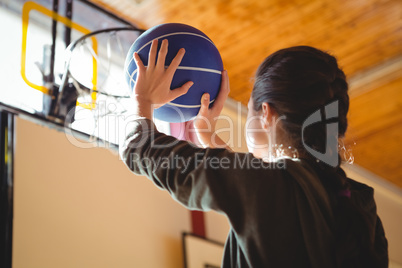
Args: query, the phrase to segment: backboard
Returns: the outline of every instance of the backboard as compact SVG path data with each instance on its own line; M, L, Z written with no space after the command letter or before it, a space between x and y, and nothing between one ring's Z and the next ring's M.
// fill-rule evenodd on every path
M2 82L0 89L0 109L5 109L26 117L39 123L54 127L74 135L104 140L113 144L118 144L115 128L117 122L111 123L111 118L115 120L126 111L130 104L128 88L125 81L123 69L126 55L131 45L143 31L134 25L87 1L81 0L36 0L32 1L18 0L0 0L0 34L3 38L0 53L0 78Z

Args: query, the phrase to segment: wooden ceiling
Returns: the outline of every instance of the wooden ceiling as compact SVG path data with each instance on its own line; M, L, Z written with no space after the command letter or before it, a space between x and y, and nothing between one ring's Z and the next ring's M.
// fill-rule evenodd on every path
M231 88L230 97L247 105L252 86L252 78L260 62L271 53L279 49L296 45L310 45L329 52L337 57L350 82L351 107L349 117L350 126L345 140L348 145L357 144L352 148L356 163L397 185L402 188L402 0L396 0L215 0L209 1L193 0L93 0L98 4L146 29L161 23L176 22L189 24L205 32L214 42L220 51L230 78Z

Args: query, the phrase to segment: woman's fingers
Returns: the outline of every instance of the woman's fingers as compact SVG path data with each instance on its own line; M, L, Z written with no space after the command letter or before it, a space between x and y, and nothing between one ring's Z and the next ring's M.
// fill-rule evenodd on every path
M170 100L173 100L182 95L186 94L191 87L194 83L191 81L189 81L185 83L185 84L180 87L173 90L170 90Z
M222 77L221 86L219 93L216 99L215 100L213 107L211 109L217 110L220 112L222 109L230 91L229 83L228 74L226 70L225 69L222 73Z
M208 112L210 100L210 95L208 93L204 93L201 99L201 105L199 113L201 115L206 116Z
M137 52L135 52L133 56L134 56L134 59L136 63L138 71L141 72L145 71L145 67Z
M157 39L156 39L152 41L152 42L149 54L148 67L148 69L153 69L155 65L156 66L160 69L165 69L165 64L166 56L168 52L168 40L164 39L161 44L161 46L158 53L158 41ZM174 74L181 62L184 56L185 52L184 48L183 48L178 51L178 52L175 57L170 64L166 71L169 76L173 77ZM158 54L158 59L156 63L156 56Z
M157 51L158 45L158 40L156 39L154 39L151 44L151 47L149 53L148 67L151 68L153 68L155 65Z
M166 39L164 39L161 44L161 47L159 51L158 56L157 64L158 68L160 68L164 69L165 67L165 61L168 50L168 40Z
M175 57L172 61L170 65L167 70L167 73L172 77L180 64L183 58L185 53L185 49L183 48L181 48L178 52Z

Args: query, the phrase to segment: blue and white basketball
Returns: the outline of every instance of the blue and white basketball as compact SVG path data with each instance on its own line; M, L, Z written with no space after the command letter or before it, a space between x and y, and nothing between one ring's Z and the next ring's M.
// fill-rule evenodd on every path
M176 23L168 23L156 26L143 33L134 43L131 47L128 53L125 64L125 74L128 85L132 91L136 82L137 76L137 67L133 57L134 52L137 52L145 66L147 66L150 47L153 40L158 38L159 42L158 52L163 39L167 39L169 44L166 59L166 67L168 67L180 48L184 48L186 52L172 80L171 90L181 86L188 81L193 81L194 85L189 90L186 94L181 96L159 108L154 110L154 117L160 120L167 121L172 123L189 121L197 115L201 105L201 97L206 92L210 94L210 106L212 105L219 92L223 67L222 59L214 43L204 33L197 29L188 25Z

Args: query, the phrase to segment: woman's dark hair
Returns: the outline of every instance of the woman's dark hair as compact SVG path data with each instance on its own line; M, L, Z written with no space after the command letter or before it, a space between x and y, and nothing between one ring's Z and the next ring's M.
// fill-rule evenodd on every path
M344 72L338 66L336 58L316 48L305 46L298 46L280 50L270 55L259 67L256 74L254 86L251 97L253 101L255 111L260 111L264 102L268 103L278 116L284 116L279 125L286 138L298 151L300 156L307 159L315 169L329 195L333 209L334 221L333 227L334 235L335 260L337 267L378 267L378 263L374 248L374 243L371 239L368 216L350 200L350 185L345 173L340 167L340 160L335 168L320 161L306 151L306 145L321 153L326 153L326 140L329 135L335 136L336 140L344 135L347 129L347 116L349 105L348 86ZM337 101L337 112L338 133L327 133L327 122L323 121L313 124L303 129L303 124L308 117L318 110L324 110L325 106ZM337 149L332 156L340 159Z

